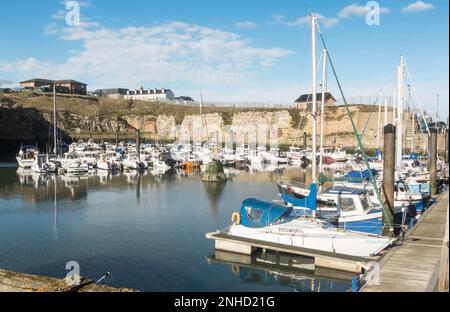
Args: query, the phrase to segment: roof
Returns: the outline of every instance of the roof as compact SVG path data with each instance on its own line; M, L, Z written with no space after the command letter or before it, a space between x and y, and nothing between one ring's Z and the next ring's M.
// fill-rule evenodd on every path
M60 83L70 83L83 85L87 85L87 84L77 81L69 79L63 80L52 80L40 78L35 78L27 80L20 82L21 83L38 82L47 83L55 83L53 82Z
M304 94L300 96L295 102L308 102L312 101L313 95L311 94ZM332 100L336 100L330 92L325 92L325 98L327 101L331 99ZM317 101L321 101L322 99L322 94L320 93L316 93L316 97Z
M53 80L51 80L40 78L35 78L27 80L26 80L19 83L24 83L33 82L37 81L45 83L53 83Z
M141 93L137 91L142 91L142 94L165 94L169 92L173 92L169 89L162 88L164 89L139 89L132 91L129 92L129 94L134 95L140 95Z
M57 80L56 83L70 83L74 84L87 85L87 84L74 80L67 79L69 80Z
M175 100L190 101L194 101L191 97L187 96L178 96L180 97L175 97Z
M326 190L325 193L329 193L336 194L341 193L346 194L359 195L365 193L365 190L356 188L344 187L333 187Z

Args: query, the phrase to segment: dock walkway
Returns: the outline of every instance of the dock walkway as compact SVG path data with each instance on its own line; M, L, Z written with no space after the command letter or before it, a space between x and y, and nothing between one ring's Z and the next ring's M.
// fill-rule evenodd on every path
M441 253L448 255L448 220L449 192L447 191L439 196L437 203L432 206L424 213L415 227L406 234L404 240L400 245L393 248L380 260L379 283L376 285L366 285L360 291L367 292L416 292L435 291L441 269ZM448 257L447 255L446 264L448 268ZM444 243L444 234L446 238ZM448 269L446 273L448 277Z

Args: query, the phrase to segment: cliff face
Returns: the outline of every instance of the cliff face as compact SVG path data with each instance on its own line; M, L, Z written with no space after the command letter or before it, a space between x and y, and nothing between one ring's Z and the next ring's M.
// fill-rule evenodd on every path
M140 129L144 138L164 140L180 139L187 132L203 138L216 138L221 134L225 137L229 129L248 131L247 135L255 132L259 127L264 126L269 129L278 128L279 143L303 145L303 135L307 134L307 144L311 143L311 116L306 112L293 109L265 109L215 108L204 108L204 114L200 116L196 107L185 107L160 103L138 102L129 102L121 100L97 99L78 97L58 96L57 101L58 110L57 117L58 128L70 138L113 138L117 131L122 138L133 138L134 129ZM13 94L0 96L0 140L25 140L46 139L52 131L53 119L51 95ZM340 145L350 148L357 146L350 120L344 107L326 107L324 120L325 146L335 146ZM368 148L376 148L378 117L378 107L370 105L356 105L350 107L357 130L361 135L364 131L363 144ZM424 134L415 134L416 148L422 148L426 146ZM405 113L404 128L411 128L410 115ZM405 135L405 148L409 147L410 129ZM392 111L388 111L388 122L392 120ZM384 124L384 112L379 123ZM382 135L380 130L380 147L382 147ZM318 131L320 128L320 115L318 121Z

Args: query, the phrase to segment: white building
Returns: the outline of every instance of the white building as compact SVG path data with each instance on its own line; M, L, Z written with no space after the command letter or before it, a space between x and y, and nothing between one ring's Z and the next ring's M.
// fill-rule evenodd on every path
M173 92L169 89L145 89L142 88L132 91L129 90L125 96L124 94L124 98L129 100L154 101L160 101L173 100L175 96Z

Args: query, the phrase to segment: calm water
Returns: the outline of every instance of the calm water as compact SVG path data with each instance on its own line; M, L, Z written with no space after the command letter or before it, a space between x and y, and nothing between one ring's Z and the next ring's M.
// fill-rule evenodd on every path
M277 197L275 182L280 172L241 173L224 185L203 184L199 175L189 175L178 173L155 176L150 173L142 174L123 174L116 176L99 173L80 178L58 177L48 177L17 169L8 164L0 164L0 268L35 274L64 277L67 272L64 267L68 261L79 261L82 275L94 279L98 278L106 272L112 272L112 277L105 284L120 287L126 287L147 291L344 291L350 287L350 282L318 277L310 268L310 259L271 255L261 255L251 258L215 252L213 241L205 239L205 233L228 227L233 209L237 210L244 199L254 197L270 201ZM295 269L270 263L298 263Z

